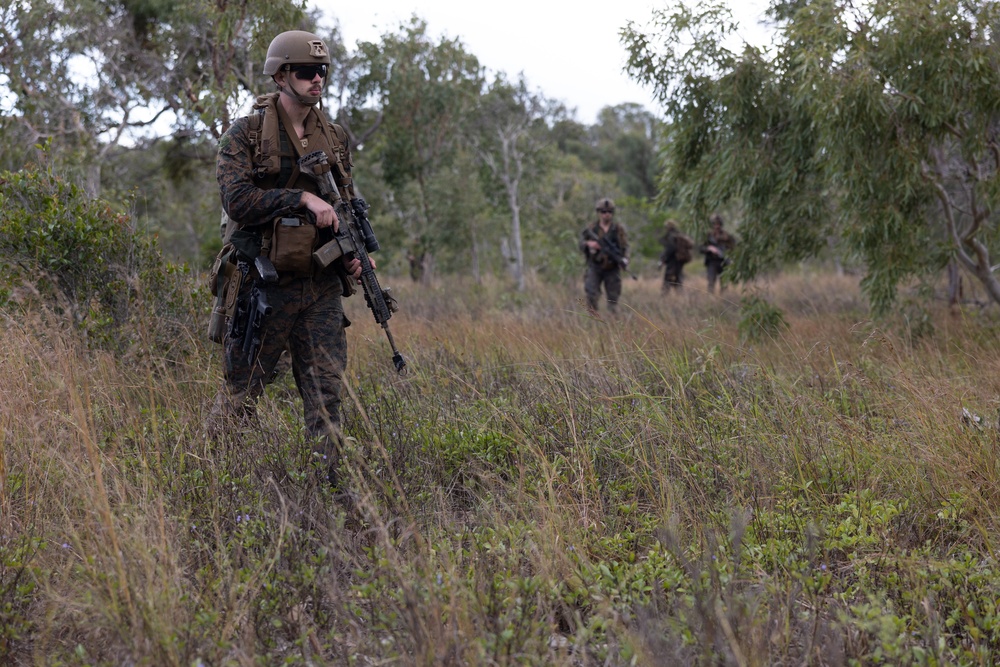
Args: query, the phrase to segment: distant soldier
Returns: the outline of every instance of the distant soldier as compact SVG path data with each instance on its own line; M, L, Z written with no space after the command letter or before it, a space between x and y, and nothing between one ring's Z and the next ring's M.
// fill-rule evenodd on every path
M596 201L597 220L583 230L579 246L588 261L585 280L585 290L588 307L592 313L597 313L602 282L607 296L609 312L616 313L618 301L622 290L622 283L620 271L628 266L628 246L626 232L623 226L613 221L615 206L610 198L603 198Z
M663 251L660 257L660 264L664 269L663 288L664 292L681 287L683 282L683 268L685 264L691 261L693 255L694 243L691 237L681 232L675 220L668 220L665 224L665 232L661 240Z
M704 243L700 246L699 250L705 257L704 263L706 268L708 291L714 293L716 281L719 280L720 286L720 292L724 290L724 285L719 279L724 269L730 262L728 255L735 246L735 240L728 232L724 230L722 217L717 213L713 213L710 217L711 228Z

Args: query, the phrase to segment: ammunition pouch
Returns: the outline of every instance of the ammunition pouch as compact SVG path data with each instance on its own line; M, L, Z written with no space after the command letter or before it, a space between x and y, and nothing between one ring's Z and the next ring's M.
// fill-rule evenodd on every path
M311 275L313 268L313 253L318 237L316 226L299 217L281 217L274 221L268 256L275 268L279 274L288 273L300 275Z

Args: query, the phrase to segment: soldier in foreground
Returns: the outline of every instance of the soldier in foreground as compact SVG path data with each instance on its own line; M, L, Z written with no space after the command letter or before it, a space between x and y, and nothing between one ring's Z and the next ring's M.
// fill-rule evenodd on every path
M723 271L730 261L728 255L735 246L735 240L728 232L724 230L722 217L717 213L713 213L710 217L711 228L704 243L700 246L699 250L705 257L704 262L706 269L708 292L714 293L716 282L720 283L720 292L724 291L725 287L720 278Z
M324 151L344 201L355 200L350 149L345 130L329 122L318 106L331 58L322 39L305 31L288 31L275 36L269 47L263 71L273 79L279 91L259 98L251 115L237 120L220 140L217 169L222 205L229 218L227 241L213 271L231 275L224 288L225 302L231 304L224 342L224 385L216 396L209 419L209 433L217 434L233 423L233 417L246 419L254 414L255 404L285 347L289 351L296 386L303 402L306 431L313 444L313 454L335 487L339 460L341 391L347 359L346 318L341 297L351 295L363 268L358 258L345 256L321 269L313 260L313 251L342 224L332 203L320 196L318 183L299 171L298 157L316 151Z
M603 283L607 298L609 312L615 315L622 289L621 270L626 270L629 262L627 236L624 227L613 220L615 208L613 201L607 197L597 200L595 207L599 218L583 230L579 246L587 261L585 280L585 291L588 308L592 314L598 312L598 303Z

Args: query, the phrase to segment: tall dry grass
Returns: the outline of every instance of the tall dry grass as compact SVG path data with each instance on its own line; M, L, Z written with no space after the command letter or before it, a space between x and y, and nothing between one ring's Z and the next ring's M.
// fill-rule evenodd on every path
M504 284L442 281L431 289L404 283L393 285L403 308L390 322L411 371L396 377L384 337L359 298L348 302L350 357L344 419L349 438L343 469L358 500L348 509L329 493L310 463L293 383L283 376L270 387L254 424L210 441L201 426L220 374L219 349L206 344L188 358L162 359L142 340L143 355L97 353L52 319L5 317L0 384L0 658L15 664L255 665L260 664L849 664L991 664L1000 640L996 537L999 517L997 320L992 312L935 310L918 331L907 318L871 322L854 278L820 274L779 275L750 289L782 309L788 328L741 338L740 288L709 296L696 273L681 293L663 296L656 280L627 281L620 316L587 315L579 284L510 293ZM204 323L192 315L191 336L199 337Z

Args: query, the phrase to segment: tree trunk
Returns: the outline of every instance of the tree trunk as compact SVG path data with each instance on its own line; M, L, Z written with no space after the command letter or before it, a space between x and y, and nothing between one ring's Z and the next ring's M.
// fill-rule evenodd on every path
M471 268L474 279L477 285L482 285L482 279L480 271L479 257L475 230L474 227L471 231Z
M959 269L959 265L955 259L951 259L947 265L948 287L948 300L949 306L953 308L960 304L962 299L962 280Z

